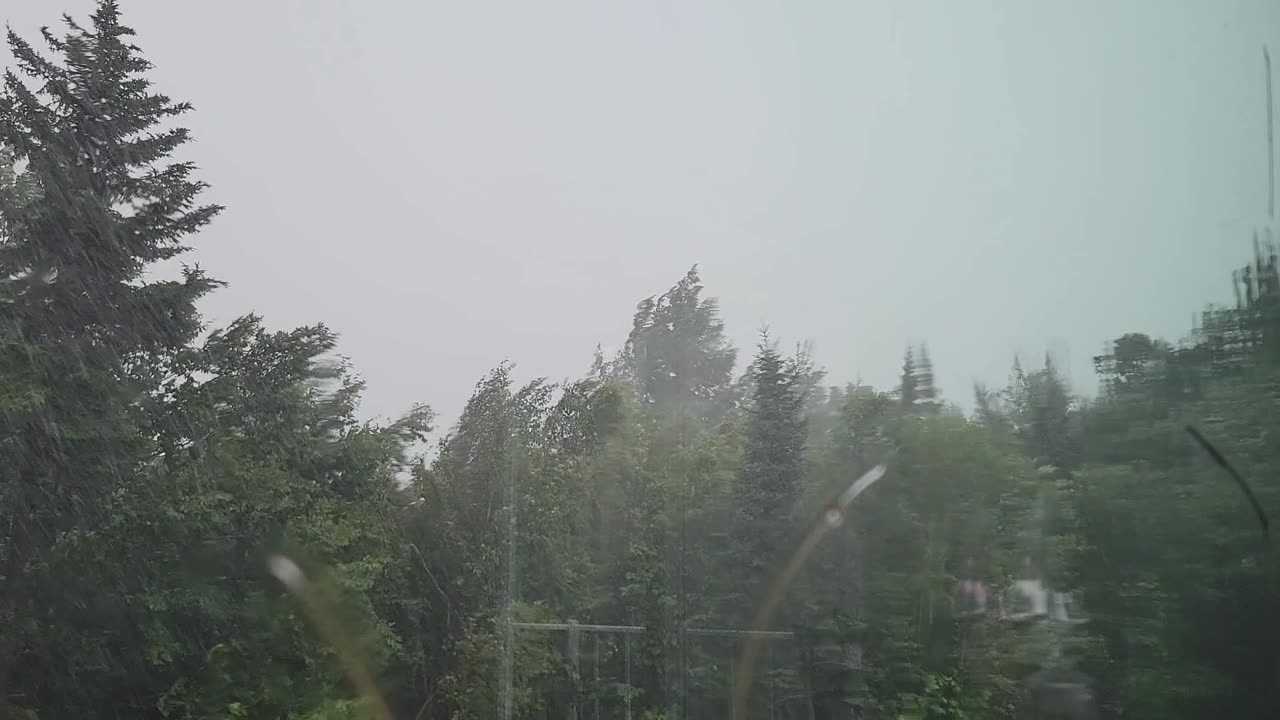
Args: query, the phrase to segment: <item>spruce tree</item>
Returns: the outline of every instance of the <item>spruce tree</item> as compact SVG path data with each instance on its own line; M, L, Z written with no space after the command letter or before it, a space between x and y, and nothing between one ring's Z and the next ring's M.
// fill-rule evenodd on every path
M935 411L939 405L933 367L926 344L921 344L918 349L919 353L919 362L915 372L916 378L916 386L917 404L925 411Z
M741 522L739 534L747 562L759 569L775 561L779 543L786 535L800 493L806 435L805 407L807 373L799 364L782 356L766 334L762 333L755 358L749 371L752 388L744 441L744 461L737 492Z
M1060 468L1074 468L1080 460L1078 429L1074 420L1077 413L1065 382L1059 374L1050 357L1046 353L1043 369L1028 373L1015 361L1013 380L1004 397L1015 433L1024 443L1027 453L1039 463Z
M103 0L85 28L66 17L63 37L43 29L48 57L10 30L7 40L18 70L6 72L0 96L0 148L6 163L0 183L0 376L5 384L0 399L0 511L6 531L0 555L0 692L12 677L11 658L24 657L26 667L73 675L81 664L94 662L91 648L65 656L53 656L47 648L70 624L118 621L86 612L80 594L111 594L106 565L76 558L67 543L92 536L95 527L112 513L112 503L128 497L133 480L158 454L144 414L175 353L200 329L194 301L216 285L197 268L187 268L176 281L144 278L148 266L181 255L185 238L208 223L221 208L196 203L204 184L192 178L194 166L168 159L188 138L187 130L164 125L190 108L152 91L144 73L151 67L129 39L133 31L121 24L116 2ZM43 688L57 696L60 687L50 682Z
M1007 429L1008 421L998 403L999 398L983 383L975 381L973 385L975 402L975 417L978 422L991 429Z
M918 398L916 366L912 350L909 346L904 355L899 386L899 398L901 406L905 412L913 411Z
M196 268L185 269L182 280L142 282L147 266L185 253L184 239L211 221L221 207L196 203L205 184L193 179L193 164L168 160L189 138L188 129L163 125L191 108L152 91L144 74L152 66L128 40L134 31L120 23L116 2L101 1L87 30L67 17L68 34L60 39L45 28L43 36L58 61L47 59L11 30L7 40L24 78L7 71L0 100L0 142L26 165L25 174L40 196L34 202L2 204L6 239L0 251L0 274L6 279L4 332L28 341L56 340L72 342L84 349L101 348L122 358L184 345L199 329L194 301L216 285Z
M126 438L110 436L127 431L127 417L158 379L153 369L192 339L200 327L194 301L217 284L195 268L184 269L182 280L143 280L148 266L184 252L183 239L210 221L221 208L195 205L204 184L191 179L191 163L165 163L172 152L188 140L186 129L158 127L190 106L151 92L143 73L151 66L127 40L133 31L120 23L116 2L103 1L86 30L67 18L68 34L61 39L44 29L44 38L60 62L45 58L12 31L7 40L25 79L7 71L0 99L0 143L24 166L22 185L0 190L3 236L0 248L0 364L7 378L29 380L34 387L27 402L4 413L9 452L18 453L5 464L35 504L47 503L45 495L62 496L70 506L86 502L74 492L96 483L93 476L106 473L100 484L119 476L122 466L107 469ZM75 468L77 455L87 461L88 468Z

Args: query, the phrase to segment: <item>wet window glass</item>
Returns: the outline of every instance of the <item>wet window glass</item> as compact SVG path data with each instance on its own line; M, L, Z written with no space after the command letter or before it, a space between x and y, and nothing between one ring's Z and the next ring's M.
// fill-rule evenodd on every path
M1280 46L1280 3L930 1L454 2L392 0L6 0L0 95L0 720L284 718L290 720L950 720L1280 718L1280 566L1269 523L1280 511L1280 297L1272 50Z

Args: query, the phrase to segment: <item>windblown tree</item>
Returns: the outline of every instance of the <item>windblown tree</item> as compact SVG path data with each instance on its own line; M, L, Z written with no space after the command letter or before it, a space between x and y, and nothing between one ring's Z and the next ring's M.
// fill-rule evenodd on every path
M359 419L362 384L323 324L280 331L253 315L219 328L203 328L195 302L220 284L193 266L163 277L158 263L183 258L194 235L217 215L191 165L171 159L190 138L176 123L189 108L152 90L145 61L111 0L102 0L88 25L43 32L43 49L9 33L15 63L0 92L0 718L166 717L349 720L368 710L344 680L335 652L262 564L282 548L307 569L315 590L332 599L353 651L378 678L396 717L441 720L497 718L505 610L528 622L580 621L630 626L628 634L582 635L574 653L563 635L524 628L513 644L515 718L563 717L599 704L601 717L687 718L723 716L740 629L756 608L762 584L813 520L833 525L787 592L776 623L796 634L775 644L758 677L756 717L1013 718L1041 670L1076 666L1091 675L1103 718L1279 717L1275 558L1249 499L1184 429L1193 423L1254 489L1265 519L1277 506L1280 362L1280 262L1264 244L1233 278L1238 303L1206 311L1187 339L1170 343L1137 331L1120 336L1095 362L1103 387L1095 399L1075 397L1053 363L1022 370L1001 391L976 385L974 418L941 403L927 347L908 346L896 388L826 387L805 350L788 357L764 337L744 377L734 380L736 354L695 267L666 292L639 303L624 350L576 381L517 383L510 364L486 374L431 458L416 454L433 420L424 406L389 424ZM1038 582L1077 592L1092 620L1055 629L1039 618L1009 623L1000 610L1014 588ZM842 518L823 515L834 494L881 461L890 471Z
M190 108L151 91L144 74L150 65L129 41L133 31L121 24L115 2L101 2L86 29L68 19L65 36L42 32L51 56L42 54L11 30L7 39L19 72L6 72L0 103L0 143L20 169L0 190L0 282L0 370L6 385L0 422L6 541L0 549L0 614L5 618L0 634L0 702L12 695L13 659L58 678L95 666L132 684L146 676L124 664L113 671L104 646L75 649L54 658L50 641L75 623L119 622L115 611L83 606L84 599L120 585L120 566L85 563L61 550L67 542L94 533L112 513L112 501L145 469L155 453L146 427L145 409L177 352L195 337L199 324L194 302L217 284L195 268L186 268L180 280L143 279L148 266L184 253L183 240L210 221L221 208L197 203L203 184L193 178L194 166L168 159L188 138L187 130L162 125Z
M289 716L315 711L355 713L334 662L322 660L328 653L262 568L266 550L295 543L330 570L328 582L367 622L370 661L389 660L397 645L371 613L391 553L389 511L398 502L395 481L406 448L424 432L430 415L422 410L387 428L358 423L353 415L361 387L342 366L328 366L335 339L323 326L274 335L250 317L196 345L201 326L194 302L219 284L190 266L176 280L153 277L156 263L182 256L189 238L218 214L219 206L200 204L194 165L170 159L189 139L187 130L169 125L190 107L151 90L145 61L111 0L103 0L85 28L67 18L65 35L43 31L43 54L12 31L8 38L18 71L6 73L0 103L0 307L0 514L0 714L56 718L100 715Z
M719 316L717 299L700 297L703 289L696 266L672 288L657 298L648 298L638 305L623 356L625 366L637 384L643 400L665 407L672 406L686 409L699 416L712 418L725 409L730 401L729 386L737 352L724 337L724 326Z

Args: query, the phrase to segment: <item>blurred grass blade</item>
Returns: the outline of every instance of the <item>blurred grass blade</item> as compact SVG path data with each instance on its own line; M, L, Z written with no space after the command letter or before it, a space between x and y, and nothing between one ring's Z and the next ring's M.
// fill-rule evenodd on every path
M1265 541L1269 541L1269 520L1252 489L1239 472L1235 469L1218 449L1193 426L1187 425L1186 430L1215 462L1227 472L1237 484L1250 503L1260 523Z
M368 714L375 720L392 720L391 713L367 668L359 658L354 642L344 632L335 612L297 564L284 555L276 554L268 559L268 569L278 579L301 601L306 611L324 638L338 653L344 669L355 688L365 701Z
M864 491L884 475L887 467L883 464L879 464L866 472L856 480L828 506L769 588L751 626L752 634L745 640L734 683L731 710L731 720L745 720L751 682L759 655L761 639L755 633L767 630L791 583L805 563L808 557L828 530L841 525L851 503Z

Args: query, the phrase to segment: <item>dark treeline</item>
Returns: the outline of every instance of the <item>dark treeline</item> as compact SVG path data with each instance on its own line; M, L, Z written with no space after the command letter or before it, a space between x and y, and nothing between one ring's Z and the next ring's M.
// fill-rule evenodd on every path
M154 92L114 2L101 2L90 23L46 33L40 50L9 34L17 64L0 93L0 670L0 718L349 718L364 712L333 650L265 564L272 551L293 556L336 607L397 718L500 718L506 597L516 622L641 626L643 633L575 633L522 628L515 633L512 705L515 718L665 718L725 717L738 638L703 631L747 628L769 580L836 493L878 462L889 469L809 559L773 624L793 637L769 642L753 691L753 718L1034 718L1037 688L1059 687L1055 716L1126 718L1280 718L1276 565L1246 498L1184 429L1194 424L1252 484L1264 509L1277 507L1280 464L1280 282L1274 253L1264 246L1236 277L1237 307L1212 310L1178 343L1128 333L1095 361L1104 385L1091 401L1072 394L1052 364L1014 368L1007 388L978 388L971 417L945 401L924 346L907 351L898 387L830 386L806 351L786 352L767 336L741 361L695 271L638 307L623 349L571 382L515 384L507 365L487 373L429 462L411 451L432 428L425 406L392 424L360 422L355 411L363 386L334 354L336 338L321 325L271 333L253 316L216 329L203 327L195 303L220 285L193 266L171 281L148 279L147 268L176 257L221 208L201 204L193 166L169 159L189 138L172 125L189 107ZM508 527L512 487L519 514Z

